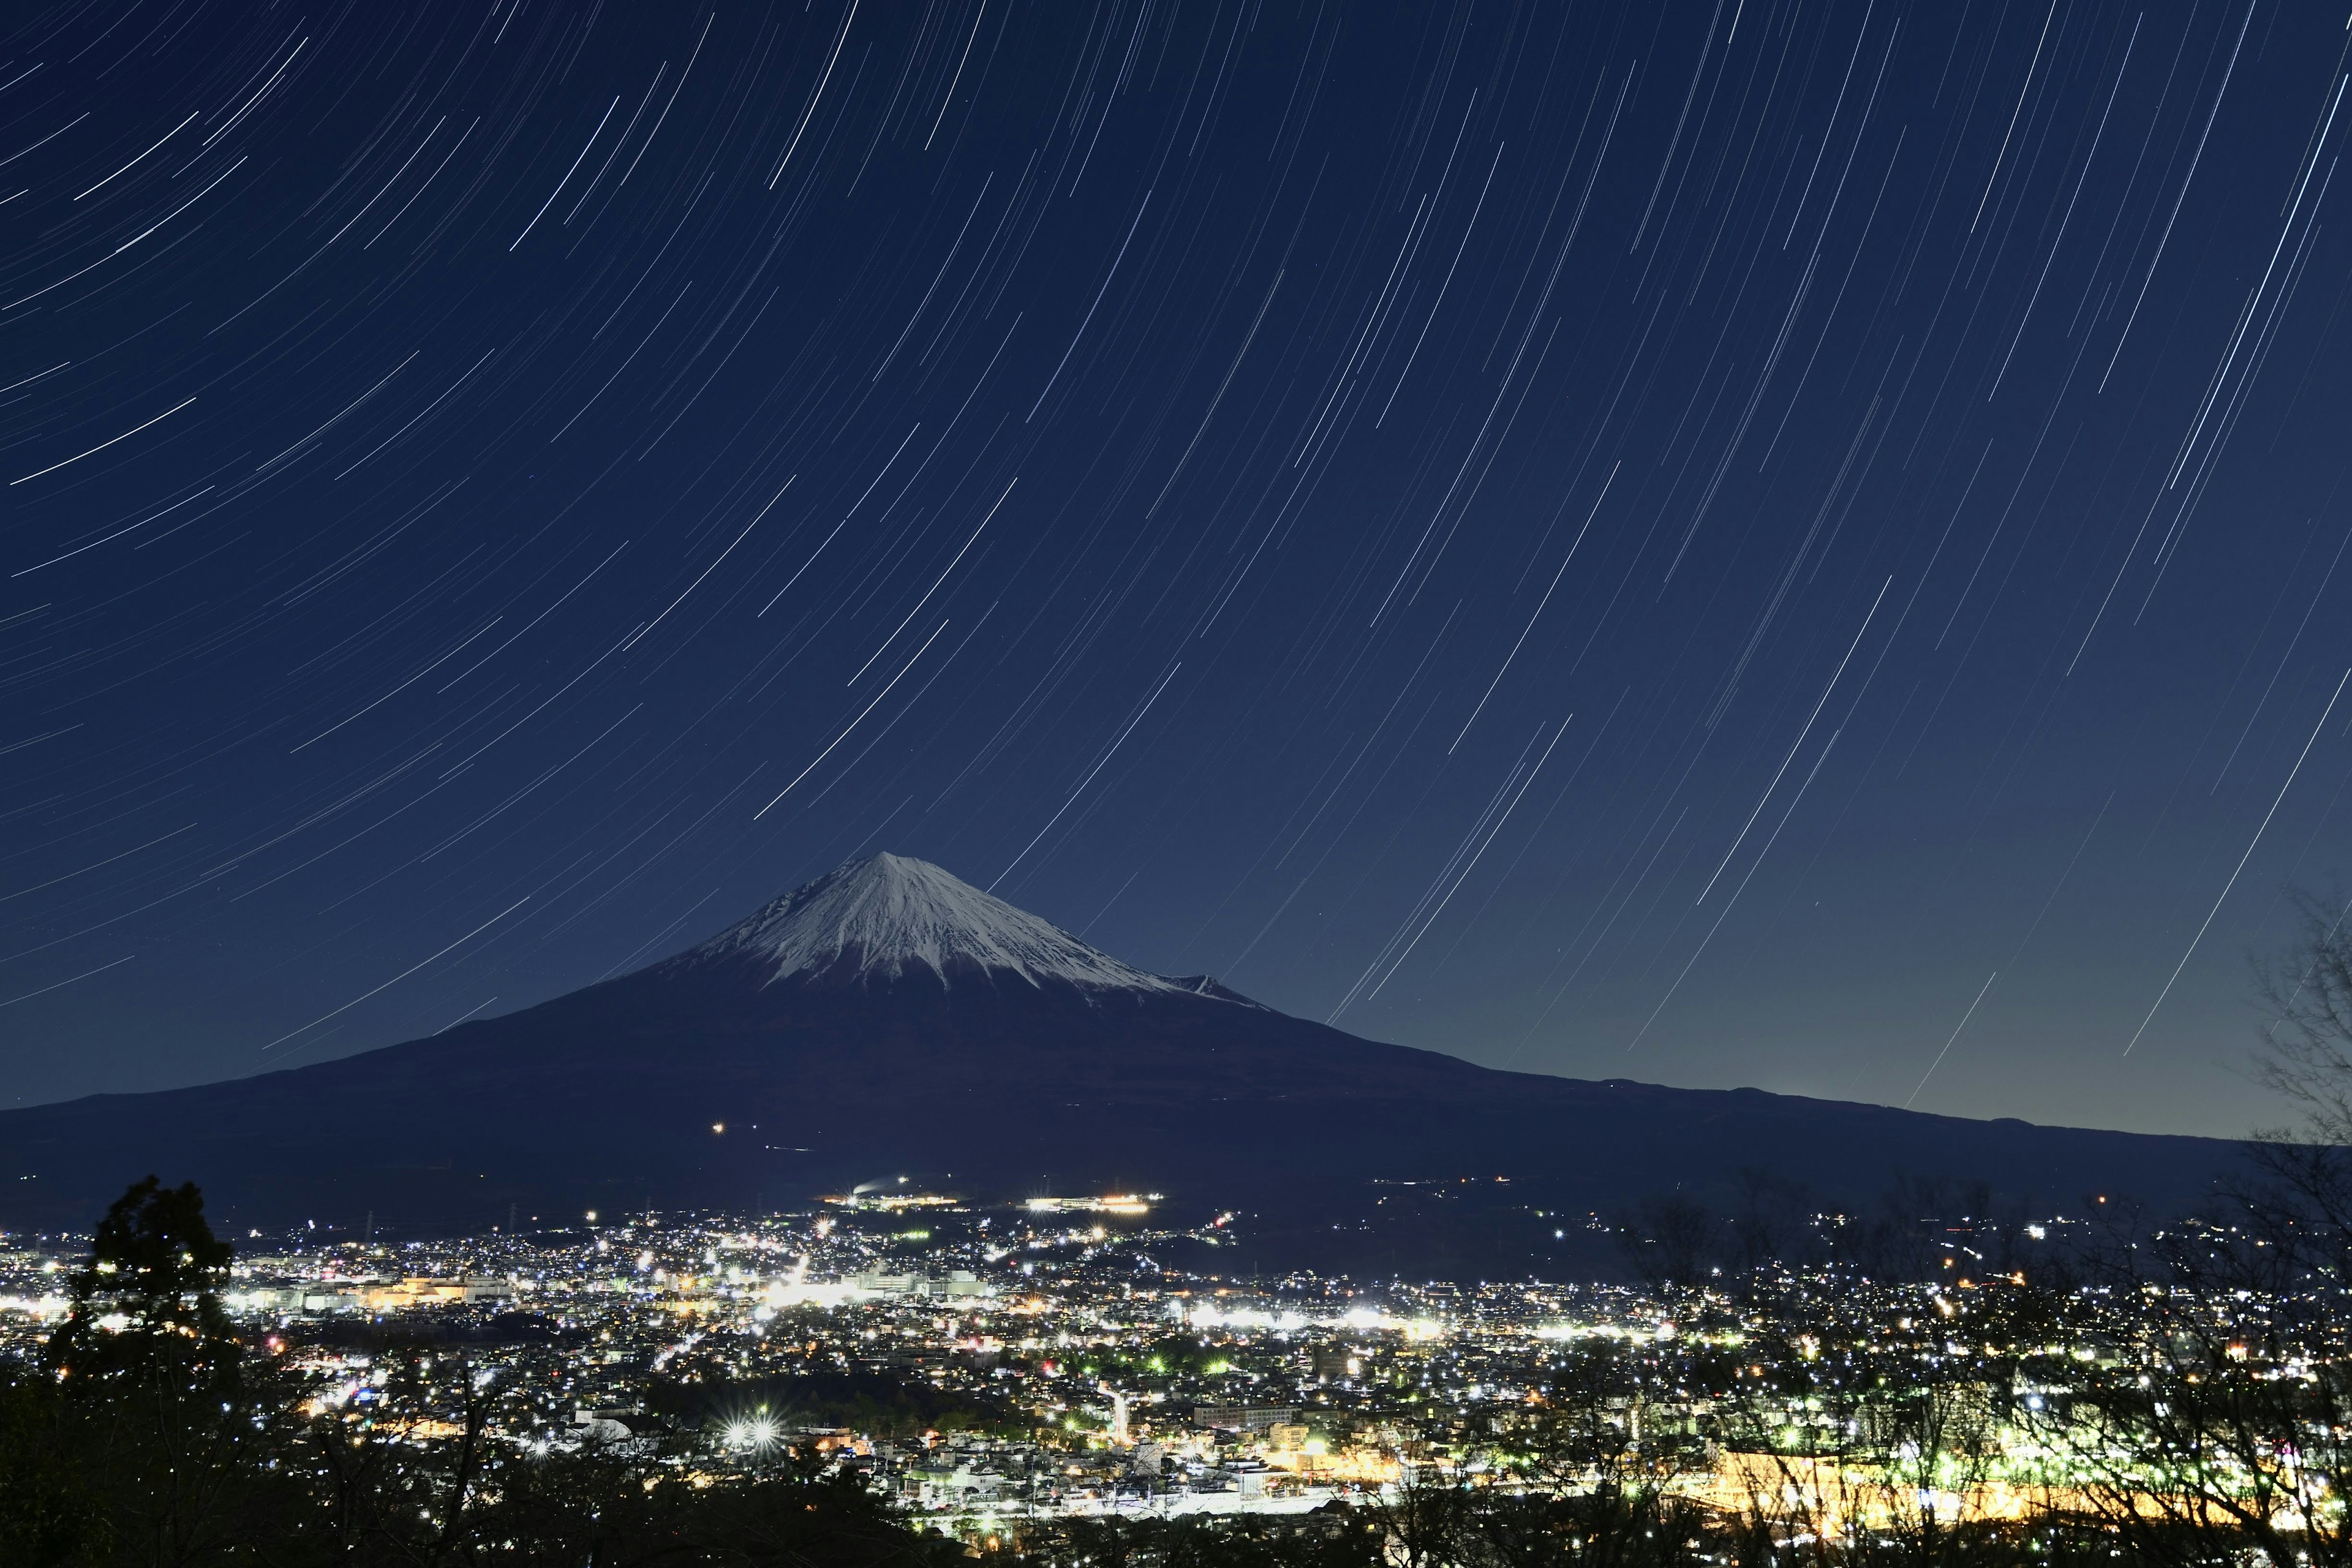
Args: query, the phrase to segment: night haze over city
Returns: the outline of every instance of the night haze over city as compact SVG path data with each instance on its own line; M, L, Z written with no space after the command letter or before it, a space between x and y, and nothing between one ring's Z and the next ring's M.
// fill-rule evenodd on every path
M2280 0L812 0L798 8L546 0L232 6L208 0L40 0L0 24L0 1564L622 1563L1496 1568L1506 1564L2352 1563L2352 496L2349 21Z

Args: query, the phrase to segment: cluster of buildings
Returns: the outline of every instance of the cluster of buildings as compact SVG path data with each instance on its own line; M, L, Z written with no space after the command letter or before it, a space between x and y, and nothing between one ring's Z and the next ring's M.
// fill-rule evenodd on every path
M430 1441L478 1419L507 1443L534 1453L612 1444L671 1453L686 1435L740 1461L811 1442L941 1526L976 1532L1045 1514L1297 1512L1509 1459L1549 1420L1582 1421L1588 1436L1568 1484L1592 1484L1611 1463L1633 1467L1724 1508L1780 1488L1849 1483L1827 1459L1791 1468L1785 1453L1901 1449L1902 1434L1864 1429L1896 1405L1858 1411L1767 1375L1762 1342L1942 1390L1941 1430L1957 1456L1999 1454L2012 1383L1968 1371L2001 1352L1966 1324L1973 1282L1861 1292L1787 1275L1769 1300L1592 1285L1380 1281L1251 1273L1230 1215L1171 1226L1157 1194L977 1206L936 1194L895 1192L843 1198L814 1212L768 1215L645 1214L534 1222L465 1238L394 1242L315 1232L242 1238L224 1302L255 1342L315 1384L310 1408ZM0 1237L0 1356L30 1355L64 1309L77 1239ZM1990 1497L2003 1480L1975 1460L1965 1477L1921 1479ZM2075 1354L2113 1358L2115 1346L2086 1341Z

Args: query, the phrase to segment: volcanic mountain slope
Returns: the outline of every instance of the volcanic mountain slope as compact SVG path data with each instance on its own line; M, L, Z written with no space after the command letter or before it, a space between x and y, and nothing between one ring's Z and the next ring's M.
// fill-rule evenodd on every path
M877 1176L914 1171L980 1197L1149 1186L1194 1207L1244 1206L1326 1239L1371 1224L1383 1184L1509 1180L1507 1209L1583 1215L1669 1190L1722 1195L1756 1170L1805 1184L1826 1201L1867 1202L1897 1173L1971 1182L2063 1207L2095 1191L2132 1193L2171 1210L2194 1203L2236 1152L2219 1142L1977 1121L1749 1091L1698 1091L1496 1071L1434 1052L1372 1042L1264 1007L1203 977L1172 978L1139 971L922 861L885 854L843 865L684 953L520 1012L341 1060L183 1090L103 1096L0 1114L0 1226L85 1221L136 1174L193 1177L240 1225L302 1218L476 1226L517 1204L563 1214L587 1207L781 1205ZM1528 1216L1517 1230L1546 1241L1555 1227Z

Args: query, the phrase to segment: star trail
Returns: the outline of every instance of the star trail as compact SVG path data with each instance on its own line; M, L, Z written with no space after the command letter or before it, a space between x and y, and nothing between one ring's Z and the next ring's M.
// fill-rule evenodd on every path
M15 13L0 62L0 1103L189 1083L348 1055L536 1001L663 956L857 853L919 855L1158 973L1208 973L1285 1010L1500 1066L2153 1130L2238 1133L2259 1118L2246 966L2346 865L2346 324L2352 21L2266 0L2139 8L2092 0L1333 3L1329 0L860 0L719 9L548 0L312 7L63 1Z

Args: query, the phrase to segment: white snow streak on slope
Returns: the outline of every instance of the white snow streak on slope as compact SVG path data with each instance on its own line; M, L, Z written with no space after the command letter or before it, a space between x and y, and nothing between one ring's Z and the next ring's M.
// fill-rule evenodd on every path
M847 959L854 977L891 979L919 970L948 978L965 967L1018 975L1034 984L1056 982L1087 988L1171 993L1196 989L1122 963L1060 930L920 859L881 854L845 865L782 898L669 963L690 966L750 955L772 963L769 983L800 973L833 973Z

